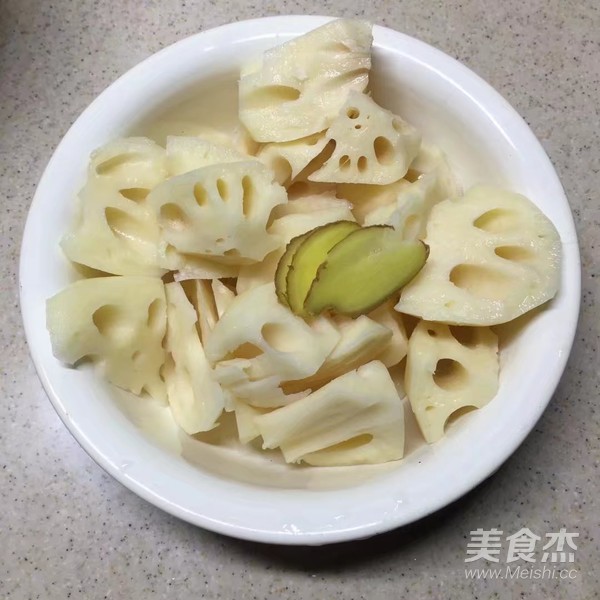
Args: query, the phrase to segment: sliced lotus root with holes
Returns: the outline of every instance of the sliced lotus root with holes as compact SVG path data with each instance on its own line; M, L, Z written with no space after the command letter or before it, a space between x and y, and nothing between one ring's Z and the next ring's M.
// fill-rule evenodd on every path
M558 290L560 274L561 244L558 233L550 220L530 201L521 195L487 186L476 186L460 199L444 201L433 207L428 223L425 242L429 245L430 253L424 268L402 291L396 310L428 320L467 325L493 325L507 322L552 299Z
M168 175L166 167L166 156L165 149L148 138L140 137L132 137L119 139L109 143L93 152L90 158L90 163L88 171L88 179L97 178L111 184L113 188L122 191L124 197L129 198L135 201L142 199L154 187L163 181Z
M322 183L312 182L305 180L296 180L287 188L288 198L290 201L303 198L303 197L316 196L324 194L336 194L337 187L336 184L330 183Z
M212 290L214 295L215 305L217 310L218 318L222 316L234 299L236 295L231 289L218 279L214 279L212 282Z
M276 208L273 214L277 216L269 228L270 232L279 235L283 243L279 250L282 255L286 245L294 238L325 224L339 221L354 221L350 203L344 200L338 199L331 195L325 195L298 199Z
M148 197L148 201L157 214L163 241L179 254L199 255L214 261L230 264L246 264L262 260L264 256L281 244L278 237L266 231L271 211L274 207L287 201L285 190L272 180L272 173L257 160L207 166L170 179L154 189Z
M167 168L171 176L177 176L206 166L251 160L254 158L231 147L198 137L188 136L168 136L166 146Z
M190 282L192 302L196 310L198 318L197 326L202 344L206 345L210 335L215 325L219 318L214 291L210 280L205 280L197 279Z
M235 410L235 416L239 439L241 443L246 444L260 436L260 432L255 422L255 418L271 411L273 409L267 409L254 407L243 401L235 400L234 404Z
M279 261L291 239L318 227L337 221L345 221L354 219L348 202L336 198L328 193L313 197L304 197L276 207L271 216L277 216L269 228L269 232L278 235L282 241L280 247L269 254L261 262L240 266L237 280L237 294L242 293L247 290L267 283L273 282Z
M455 177L446 155L441 149L434 145L426 143L422 143L418 153L413 161L410 165L409 170L405 176L407 180L413 182L417 180L420 176L431 173L435 173L437 181L437 193L441 200L462 195L462 189Z
M420 147L420 135L415 128L379 105L367 95L356 92L351 92L339 115L327 131L327 139L335 141L335 148L331 156L322 167L308 177L310 181L325 182L386 185L400 180L407 172Z
M271 228L278 228L275 224L287 216L292 215L301 215L307 217L311 217L316 213L330 213L337 216L335 220L354 220L352 212L352 204L348 200L337 198L333 192L323 192L318 194L299 197L284 204L275 207L271 215L273 222Z
M147 197L152 188L166 179L167 175L164 149L147 138L128 138L108 144L93 153L86 183L78 196L78 215L72 230L61 239L61 247L71 261L108 273L118 275L162 275L166 270L159 265L160 257L158 252L159 230L154 213L147 205Z
M331 318L332 324L340 334L340 340L316 373L310 377L299 380L285 382L282 387L288 393L310 389L314 390L320 388L331 380L372 360L388 350L393 336L392 330L386 325L364 315L360 315L357 319L341 316Z
M275 174L275 179L281 184L286 186L290 183L321 153L328 141L324 134L318 133L304 138L282 143L272 143L264 145L257 154L257 158L272 170Z
M386 367L390 368L397 364L406 356L407 352L408 339L405 326L401 315L394 310L395 300L389 300L367 315L371 320L386 328L392 333L389 342L383 345L383 350L377 356L377 360L381 361Z
M165 388L159 372L167 357L162 345L166 330L166 303L163 283L159 278L136 276L104 277L76 281L48 300L46 307L46 320L54 355L59 359L71 365L84 358L90 358L101 366L108 381L122 388L139 395L144 389L155 399L165 399Z
M383 203L373 207L364 217L363 221L365 225L391 225L405 239L409 240L420 239L425 236L427 223L432 207L438 203L449 198L456 198L461 192L453 177L448 164L443 154L435 148L426 148L422 146L418 156L411 164L408 176L415 177L414 181L401 180L392 186L381 186L385 189L396 186L397 192L393 202ZM376 186L360 186L371 188Z
M274 376L278 378L277 383L286 380L308 377L316 372L339 341L339 332L319 318L310 326L301 318L294 315L279 303L275 294L274 284L270 283L248 290L234 299L214 327L205 347L208 358L214 366L221 361L236 357L249 360L245 372L248 380L255 381Z
M264 448L280 448L286 461L290 463L303 461L311 465L326 466L379 463L402 458L404 450L404 407L386 368L380 361L372 361L355 370L340 376L315 392L288 405L264 415L255 417L254 421L264 441Z
M280 378L276 375L255 379L250 374L253 370L253 366L248 359L234 358L218 362L215 367L215 377L226 391L232 398L241 400L251 406L259 408L275 408L287 405L309 394L309 390L296 393L285 392L280 385Z
M401 191L412 185L409 181L402 179L393 183L385 185L353 184L337 184L336 197L347 200L352 203L352 211L356 219L361 225L366 224L365 221L371 214L384 214L386 219L389 214L393 212L397 205L396 201Z
M178 425L188 434L192 434L213 429L224 408L224 397L220 386L213 377L213 372L204 352L197 326L198 316L180 284L176 282L165 285L168 322L166 347L173 359L172 365L165 373L166 384L169 402L173 416Z
M371 65L370 53L372 40L371 25L363 21L341 19L336 20L265 52L261 58L242 70L239 88L240 119L255 140L261 142L282 142L303 138L326 129L335 117L344 101L349 90L363 91L368 83L368 76Z
M445 426L449 418L468 408L482 408L498 393L498 337L488 328L449 326L445 324L421 321L414 330L409 340L405 380L406 391L412 408L426 441L432 443L443 437Z
M426 173L414 182L397 182L396 187L400 183L406 184L399 188L395 199L392 203L374 208L364 218L365 226L380 225L390 225L406 240L417 240L425 236L427 222L432 206L443 199L437 192L437 182L435 173Z
M238 276L240 266L235 264L227 264L221 261L213 260L201 255L185 253L187 254L179 253L171 244L161 244L160 259L159 258L160 265L175 273L173 275L175 281L182 281L198 279L209 280L227 278L234 278Z

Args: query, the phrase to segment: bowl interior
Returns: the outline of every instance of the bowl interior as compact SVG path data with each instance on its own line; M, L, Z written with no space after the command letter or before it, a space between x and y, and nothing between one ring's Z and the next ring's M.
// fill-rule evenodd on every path
M499 466L530 431L546 405L562 372L572 341L579 301L578 251L571 215L561 187L545 154L523 121L493 90L464 67L425 44L384 28L375 28L374 62L371 88L375 99L419 128L426 139L443 148L463 188L478 182L495 183L528 195L549 216L559 230L564 244L563 281L559 296L541 311L502 331L500 393L486 408L468 414L448 428L446 439L428 447L409 434L408 455L402 462L380 466L330 469L287 466L275 457L237 444L231 421L211 434L196 439L183 435L174 424L168 409L111 388L87 369L67 369L53 358L45 326L44 301L78 276L57 247L74 213L74 199L85 177L87 159L92 150L116 137L141 133L162 142L166 134L193 134L205 127L232 130L236 124L238 71L243 60L324 22L320 17L282 17L235 24L194 36L166 49L139 65L106 90L85 112L61 142L40 183L27 224L21 258L22 309L29 343L38 372L60 416L83 446L107 470L134 491L164 509L197 524L235 536L288 543L320 543L369 535L416 519L460 496Z

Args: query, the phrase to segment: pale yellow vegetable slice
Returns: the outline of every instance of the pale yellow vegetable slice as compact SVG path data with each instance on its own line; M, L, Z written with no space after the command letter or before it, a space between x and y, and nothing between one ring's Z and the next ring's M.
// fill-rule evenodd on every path
M338 377L319 390L286 406L264 415L255 417L254 421L264 441L264 448L280 448L287 463L304 461L310 464L326 466L379 463L402 458L404 450L404 408L387 369L380 361L373 361L355 370Z
M284 185L296 178L309 163L320 154L327 143L327 139L322 133L317 133L310 136L282 143L272 143L264 145L257 154L257 158L274 172L276 181L282 185Z
M561 240L552 222L525 196L490 186L479 185L470 189L462 198L446 200L434 206L427 222L427 236L425 240L432 250L425 267L402 292L396 310L432 321L461 325L490 326L508 322L553 298L559 289L561 264Z
M310 181L343 183L384 185L393 183L405 176L411 163L419 151L421 137L415 128L379 105L367 94L351 91L348 95L346 102L327 131L326 139L335 141L333 153L319 169L308 177Z
M345 199L337 198L334 192L321 191L323 192L301 196L289 200L287 203L276 206L271 213L271 218L276 222L282 218L293 214L310 215L325 211L346 214L354 209L352 202ZM349 217L339 218L336 220L353 220L351 211Z
M395 209L398 197L404 189L411 186L410 182L404 179L402 179L391 184L386 185L362 184L337 184L336 191L336 196L349 201L352 205L352 211L357 221L362 225L389 224L383 221L377 222L365 222L370 214L376 211L381 211L387 213Z
M305 314L304 307L304 302L320 266L326 258L328 253L335 245L360 227L357 223L349 221L338 221L313 230L310 235L305 238L294 254L286 277L287 299L290 307L295 314Z
M376 323L390 331L391 335L388 343L383 345L383 350L377 356L377 360L381 361L385 366L389 368L399 363L407 355L408 339L402 316L393 309L396 302L395 296L394 298L381 305L367 316Z
M280 377L275 375L254 379L251 374L255 369L256 364L252 364L251 360L240 358L235 358L217 363L215 369L215 375L218 382L235 398L257 408L274 408L287 405L306 396L310 390L287 394L280 386Z
M175 282L165 285L167 304L167 330L166 347L173 359L172 369L165 372L169 404L175 421L186 433L191 434L209 430L215 427L224 407L223 391L213 376L213 372L205 354L196 325L198 316L188 299L180 283Z
M309 314L318 314L326 309L331 309L338 313L353 316L369 312L381 304L393 294L409 282L424 267L428 254L428 247L421 241L404 241L393 228L384 226L374 226L354 231L332 248L319 268L305 300L304 307Z
M210 280L202 280L198 279L193 281L194 291L193 298L195 307L198 314L198 327L202 344L206 344L213 329L219 318L217 307L213 290Z
M257 142L282 142L299 139L324 130L329 126L344 103L350 90L364 91L368 83L368 75L371 64L371 25L367 22L340 18L267 51L257 60L242 70L239 85L239 118Z
M200 255L178 253L173 246L167 245L163 252L159 263L161 267L174 272L173 275L175 281L182 281L198 279L210 280L214 279L231 278L237 277L240 269L239 265L230 264L214 261Z
M260 261L270 252L279 247L281 242L278 237L267 232L271 210L277 205L287 202L286 190L272 180L273 174L257 160L247 160L206 166L171 178L154 188L148 196L147 201L150 208L156 212L161 234L161 247L172 248L171 253L196 256L230 265L248 264Z
M223 143L219 143L199 137L187 136L168 136L166 146L167 166L170 176L177 176L206 166L244 161L252 158Z
M332 327L311 327L303 319L296 316L277 301L273 282L251 289L236 297L216 324L205 346L206 353L212 365L227 360L230 356L235 355L243 348L246 355L249 348L255 351L249 355L246 374L248 381L257 383L261 379L276 376L275 386L282 381L308 377L316 372L339 341L339 333Z
M219 280L212 280L212 290L214 297L215 304L218 316L220 318L234 299L235 297L235 293Z
M239 439L241 443L246 444L260 436L260 432L255 422L255 418L271 411L271 409L265 409L253 407L245 402L238 400L234 400L235 412L235 416Z
M432 443L442 438L447 421L453 414L468 408L482 408L497 394L499 366L498 355L498 337L488 327L451 327L445 324L421 321L414 330L409 341L405 380L406 389L413 413L427 442Z
M144 390L155 399L166 399L166 391L159 373L167 355L162 345L166 329L167 318L164 286L160 278L140 276L115 276L78 280L46 301L46 321L54 356L71 365L86 357L98 364L107 380L120 388L139 394Z
M341 316L331 320L340 335L340 340L323 364L314 375L300 380L285 382L282 387L286 393L294 393L310 388L314 391L321 387L329 381L368 362L379 356L392 340L393 332L386 326L364 315L354 319Z
M61 247L70 261L111 274L160 276L166 271L160 263L159 246L159 229L156 216L147 204L146 198L152 189L163 182L168 175L164 148L146 138L135 137L120 139L105 145L92 153L86 182L78 195L78 215L73 225L61 241Z

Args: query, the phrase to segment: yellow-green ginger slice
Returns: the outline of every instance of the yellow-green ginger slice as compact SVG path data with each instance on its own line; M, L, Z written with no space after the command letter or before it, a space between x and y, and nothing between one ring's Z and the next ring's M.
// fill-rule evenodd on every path
M328 253L333 247L350 234L361 228L357 223L350 221L337 221L315 229L305 238L295 251L286 277L287 299L290 308L296 315L306 315L304 308L305 299L317 274L318 269L327 257Z
M294 256L299 246L312 232L311 230L292 239L288 244L284 253L281 257L278 263L275 274L275 289L277 297L282 304L289 306L287 298L287 283L286 279Z
M391 226L372 226L354 231L332 248L319 268L305 300L304 307L308 314L316 315L328 308L339 314L354 316L367 313L377 307L414 278L425 264L429 251L428 246L421 241L404 240Z

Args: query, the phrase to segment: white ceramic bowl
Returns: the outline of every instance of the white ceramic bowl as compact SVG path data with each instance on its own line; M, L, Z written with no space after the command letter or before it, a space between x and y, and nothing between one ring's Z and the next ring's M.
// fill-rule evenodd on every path
M60 143L41 180L30 210L23 241L20 270L21 302L27 338L38 373L58 414L86 451L117 480L153 504L196 525L239 538L286 544L319 544L366 537L415 521L458 498L496 470L528 435L551 398L566 363L574 335L580 300L580 273L577 240L567 200L546 154L526 124L499 94L466 67L424 43L382 27L374 27L373 91L378 101L404 116L444 149L464 186L478 181L496 183L526 194L551 218L561 234L564 250L561 290L557 298L501 349L501 391L486 408L469 414L452 426L444 440L432 446L418 448L400 463L379 469L303 470L261 464L233 451L226 457L202 448L196 457L185 449L187 443L159 409L131 411L133 405L89 371L66 368L53 358L45 325L45 301L76 276L57 246L73 213L73 199L83 181L90 151L112 139L134 131L145 133L162 113L170 120L208 114L208 121L225 122L234 115L236 100L235 84L240 63L248 57L326 22L322 17L274 17L232 24L192 36L157 53L121 77L86 109ZM218 105L222 110L216 118L212 113Z

